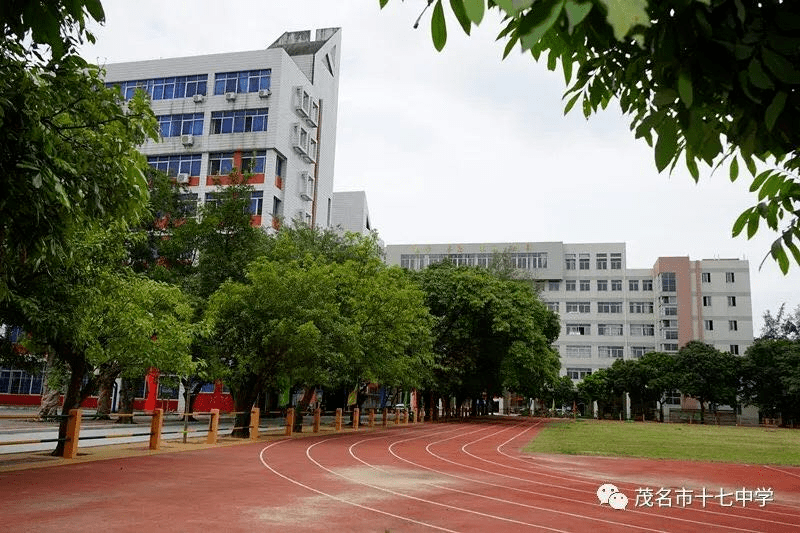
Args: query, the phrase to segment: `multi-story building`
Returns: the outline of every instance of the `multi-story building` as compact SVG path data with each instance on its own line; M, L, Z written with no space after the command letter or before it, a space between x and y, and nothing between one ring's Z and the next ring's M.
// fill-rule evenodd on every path
M342 191L333 193L333 208L331 221L331 225L339 231L348 232L352 232L367 235L374 229L371 222L367 202L365 191Z
M659 257L651 269L628 269L626 262L626 247L624 243L571 244L558 242L532 243L391 245L386 247L387 262L411 269L421 269L432 263L448 258L457 265L488 266L497 253L507 253L513 266L537 283L542 300L561 317L561 333L556 343L562 362L561 374L578 380L598 369L609 367L615 359L636 359L651 351L674 352L691 340L699 340L734 354L741 354L753 342L753 328L748 261L736 259L706 259L693 261L686 257Z
M111 86L118 86L126 98L131 98L138 87L147 92L159 123L161 139L146 143L140 148L152 166L163 170L188 187L186 202L213 201L216 189L229 183L227 176L234 168L249 174L248 182L256 189L250 199L254 225L277 228L281 222L297 220L311 225L330 226L332 206L339 77L338 73L341 32L339 28L318 29L312 41L310 31L286 32L265 50L111 64L106 66L106 81Z

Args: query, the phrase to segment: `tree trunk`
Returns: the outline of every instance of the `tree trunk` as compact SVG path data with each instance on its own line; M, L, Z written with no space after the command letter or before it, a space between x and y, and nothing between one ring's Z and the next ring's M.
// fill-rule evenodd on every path
M184 388L184 398L186 407L184 409L190 413L194 413L194 407L197 397L205 382L200 380L180 378ZM197 421L194 417L190 415L187 421Z
M134 391L135 382L131 379L123 376L121 380L120 393L120 404L118 412L121 414L127 414L132 415L134 409L135 389ZM117 423L126 424L134 424L135 422L132 416L128 417L120 417L117 421Z
M699 398L700 404L701 415L700 422L702 424L704 424L704 420L705 408L703 398Z
M251 411L258 397L259 389L254 387L240 392L234 396L234 410L240 414L235 414L234 427L230 435L235 438L250 438L249 428L251 416Z
M63 456L65 445L65 441L67 434L68 415L70 410L78 408L81 402L81 386L83 378L87 368L87 363L83 354L76 354L69 345L59 347L58 352L59 358L68 362L70 371L67 388L64 398L62 409L62 417L59 424L58 443L51 455L56 456Z
M303 422L303 418L312 399L316 397L316 386L311 387L306 387L303 396L300 401L295 410L293 428L293 432L302 432ZM352 421L352 414L351 416L351 423Z
M98 395L98 402L95 419L109 420L110 418L113 390L115 381L121 370L115 363L106 364L100 365L100 373L98 377L99 390Z
M61 384L55 374L58 362L54 350L47 353L46 365L44 375L44 382L38 414L40 418L45 418L54 417L58 415L59 402L62 391Z

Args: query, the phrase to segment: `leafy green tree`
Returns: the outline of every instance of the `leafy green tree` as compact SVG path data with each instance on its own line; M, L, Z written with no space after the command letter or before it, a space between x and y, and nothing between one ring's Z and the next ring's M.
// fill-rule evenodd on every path
M126 230L118 226L105 230L92 230L73 234L68 245L72 255L58 267L50 266L49 270L29 277L25 297L16 294L3 304L3 312L17 317L29 336L25 342L35 353L51 352L66 370L62 415L79 406L83 399L95 391L98 384L94 369L112 371L118 364L124 368L136 368L143 372L149 367L154 366L170 371L187 372L191 367L189 352L191 307L179 289L136 276L122 265L124 256L122 236ZM66 434L66 420L62 420L58 436L63 439ZM53 454L61 454L64 444L61 440Z
M558 317L544 306L528 283L499 278L487 270L474 267L457 267L448 261L431 266L417 274L420 285L426 294L426 302L436 321L433 329L436 364L435 387L446 399L455 396L459 404L466 399L476 401L484 395L490 398L506 389L531 396L540 396L544 391L545 384L554 382L557 378L560 362L551 344L557 338L559 330Z
M674 370L676 360L674 355L662 352L650 352L641 357L638 361L639 365L645 369L644 372L647 377L646 384L648 393L653 395L649 397L659 402L659 420L663 423L664 417L663 406L667 395L678 388Z
M84 5L94 17L103 17L99 2L55 2L49 4L13 1L3 4L0 22L3 37L0 43L0 126L4 134L0 140L0 235L0 300L7 299L14 292L25 291L25 273L44 268L70 254L65 247L72 233L93 224L107 224L111 221L133 222L142 212L147 196L143 156L135 149L148 137L157 138L157 125L144 95L139 94L124 106L118 91L105 88L99 68L86 62L74 53L74 44L86 36Z
M706 403L712 404L715 412L717 405L724 404L733 406L737 404L737 394L739 386L740 366L739 358L727 352L723 353L712 346L699 341L691 341L681 348L676 356L674 370L676 383L683 394L695 398L700 403L701 415L701 423L704 422L705 408Z
M758 407L763 416L772 417L781 417L785 423L791 420L800 420L800 340L761 338L748 348L741 361L742 383L742 395L744 400Z
M800 264L800 218L797 213L800 202L800 153L800 99L797 95L800 82L800 48L796 45L800 24L800 3L780 0L745 2L738 0L638 0L627 2L615 0L450 0L450 7L463 30L469 35L472 26L481 23L488 9L503 16L503 27L498 37L506 42L506 56L517 44L536 59L545 58L551 71L561 64L567 86L567 113L579 100L586 118L617 99L623 112L631 118L631 131L652 146L658 171L676 167L682 158L694 179L699 180L699 161L713 167L728 160L731 180L737 180L740 160L754 177L750 190L757 194L757 204L745 211L733 225L733 234L755 235L761 222L780 234L769 251L785 273L791 264L786 249ZM445 46L447 35L443 0L436 0L430 19L433 44L439 51ZM755 160L773 165L759 174ZM382 8L389 0L379 0Z
M793 313L785 311L785 304L782 304L774 317L768 309L763 316L764 324L760 333L760 339L773 339L800 340L800 306L797 307Z
M593 402L597 402L598 412L598 418L603 419L606 413L619 403L619 393L615 388L608 369L600 369L585 377L578 383L577 388L579 394L589 406Z
M572 406L573 402L578 400L577 390L573 381L569 376L561 376L555 381L546 384L540 398L545 406L556 406L560 407L566 405Z
M386 266L377 254L374 238L361 239L355 236L337 240L334 233L322 232L315 237L311 228L286 228L270 241L268 254L250 264L245 283L229 280L210 298L206 319L211 329L210 343L226 371L225 379L233 394L237 411L249 411L259 394L286 375L290 382L312 390L318 385L351 387L362 380L411 386L421 385L430 367L430 318L424 305L422 294L400 268ZM237 418L236 427L246 426L246 414ZM247 430L234 431L234 436L247 436Z

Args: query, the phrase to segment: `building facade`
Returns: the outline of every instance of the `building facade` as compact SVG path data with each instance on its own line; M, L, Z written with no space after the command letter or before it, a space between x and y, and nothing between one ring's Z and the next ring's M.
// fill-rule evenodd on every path
M157 141L149 141L140 148L151 165L166 172L189 189L184 198L189 205L214 200L215 190L229 182L227 177L233 168L245 172L255 190L250 201L254 225L277 229L282 222L299 221L311 225L328 227L331 223L339 80L338 72L341 35L340 28L317 29L312 41L311 31L286 32L265 50L111 64L106 66L107 85L119 87L125 99L132 97L137 87L147 92L159 123L161 138Z
M560 316L561 332L556 344L562 363L561 374L579 380L596 370L608 367L617 359L635 359L651 351L675 352L691 340L703 341L723 351L741 355L754 339L748 261L736 259L715 259L691 260L687 257L659 257L651 268L627 268L625 243L572 244L557 242L532 243L390 245L386 247L387 263L415 270L446 258L458 265L488 266L498 253L506 253L514 267L538 285L541 299Z

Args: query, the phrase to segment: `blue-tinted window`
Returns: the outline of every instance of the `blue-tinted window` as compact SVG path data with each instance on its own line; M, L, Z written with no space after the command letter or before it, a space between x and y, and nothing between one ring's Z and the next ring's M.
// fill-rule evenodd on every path
M250 210L251 215L261 215L263 206L263 191L255 191L251 193Z
M226 175L230 173L233 167L233 153L229 152L209 153L209 175Z
M257 92L261 89L270 89L271 69L219 73L215 73L215 85L214 94L218 95L230 92L244 93L251 92Z
M199 154L184 154L180 155L154 156L148 157L148 164L153 167L165 173L169 176L174 176L178 173L186 173L192 176L199 176L202 156Z
M183 134L187 134L202 135L203 129L203 113L164 115L156 117L159 123L160 133L162 137L172 137L179 136Z
M242 154L242 172L255 174L264 173L266 157L266 150L256 151Z
M212 112L210 127L210 133L215 134L266 131L268 126L268 108L243 110Z
M191 97L196 94L207 95L207 75L198 75L182 76L144 80L134 80L118 82L112 82L105 84L108 86L119 86L122 96L127 100L132 98L137 88L140 88L148 94L152 100L172 99L177 98Z

